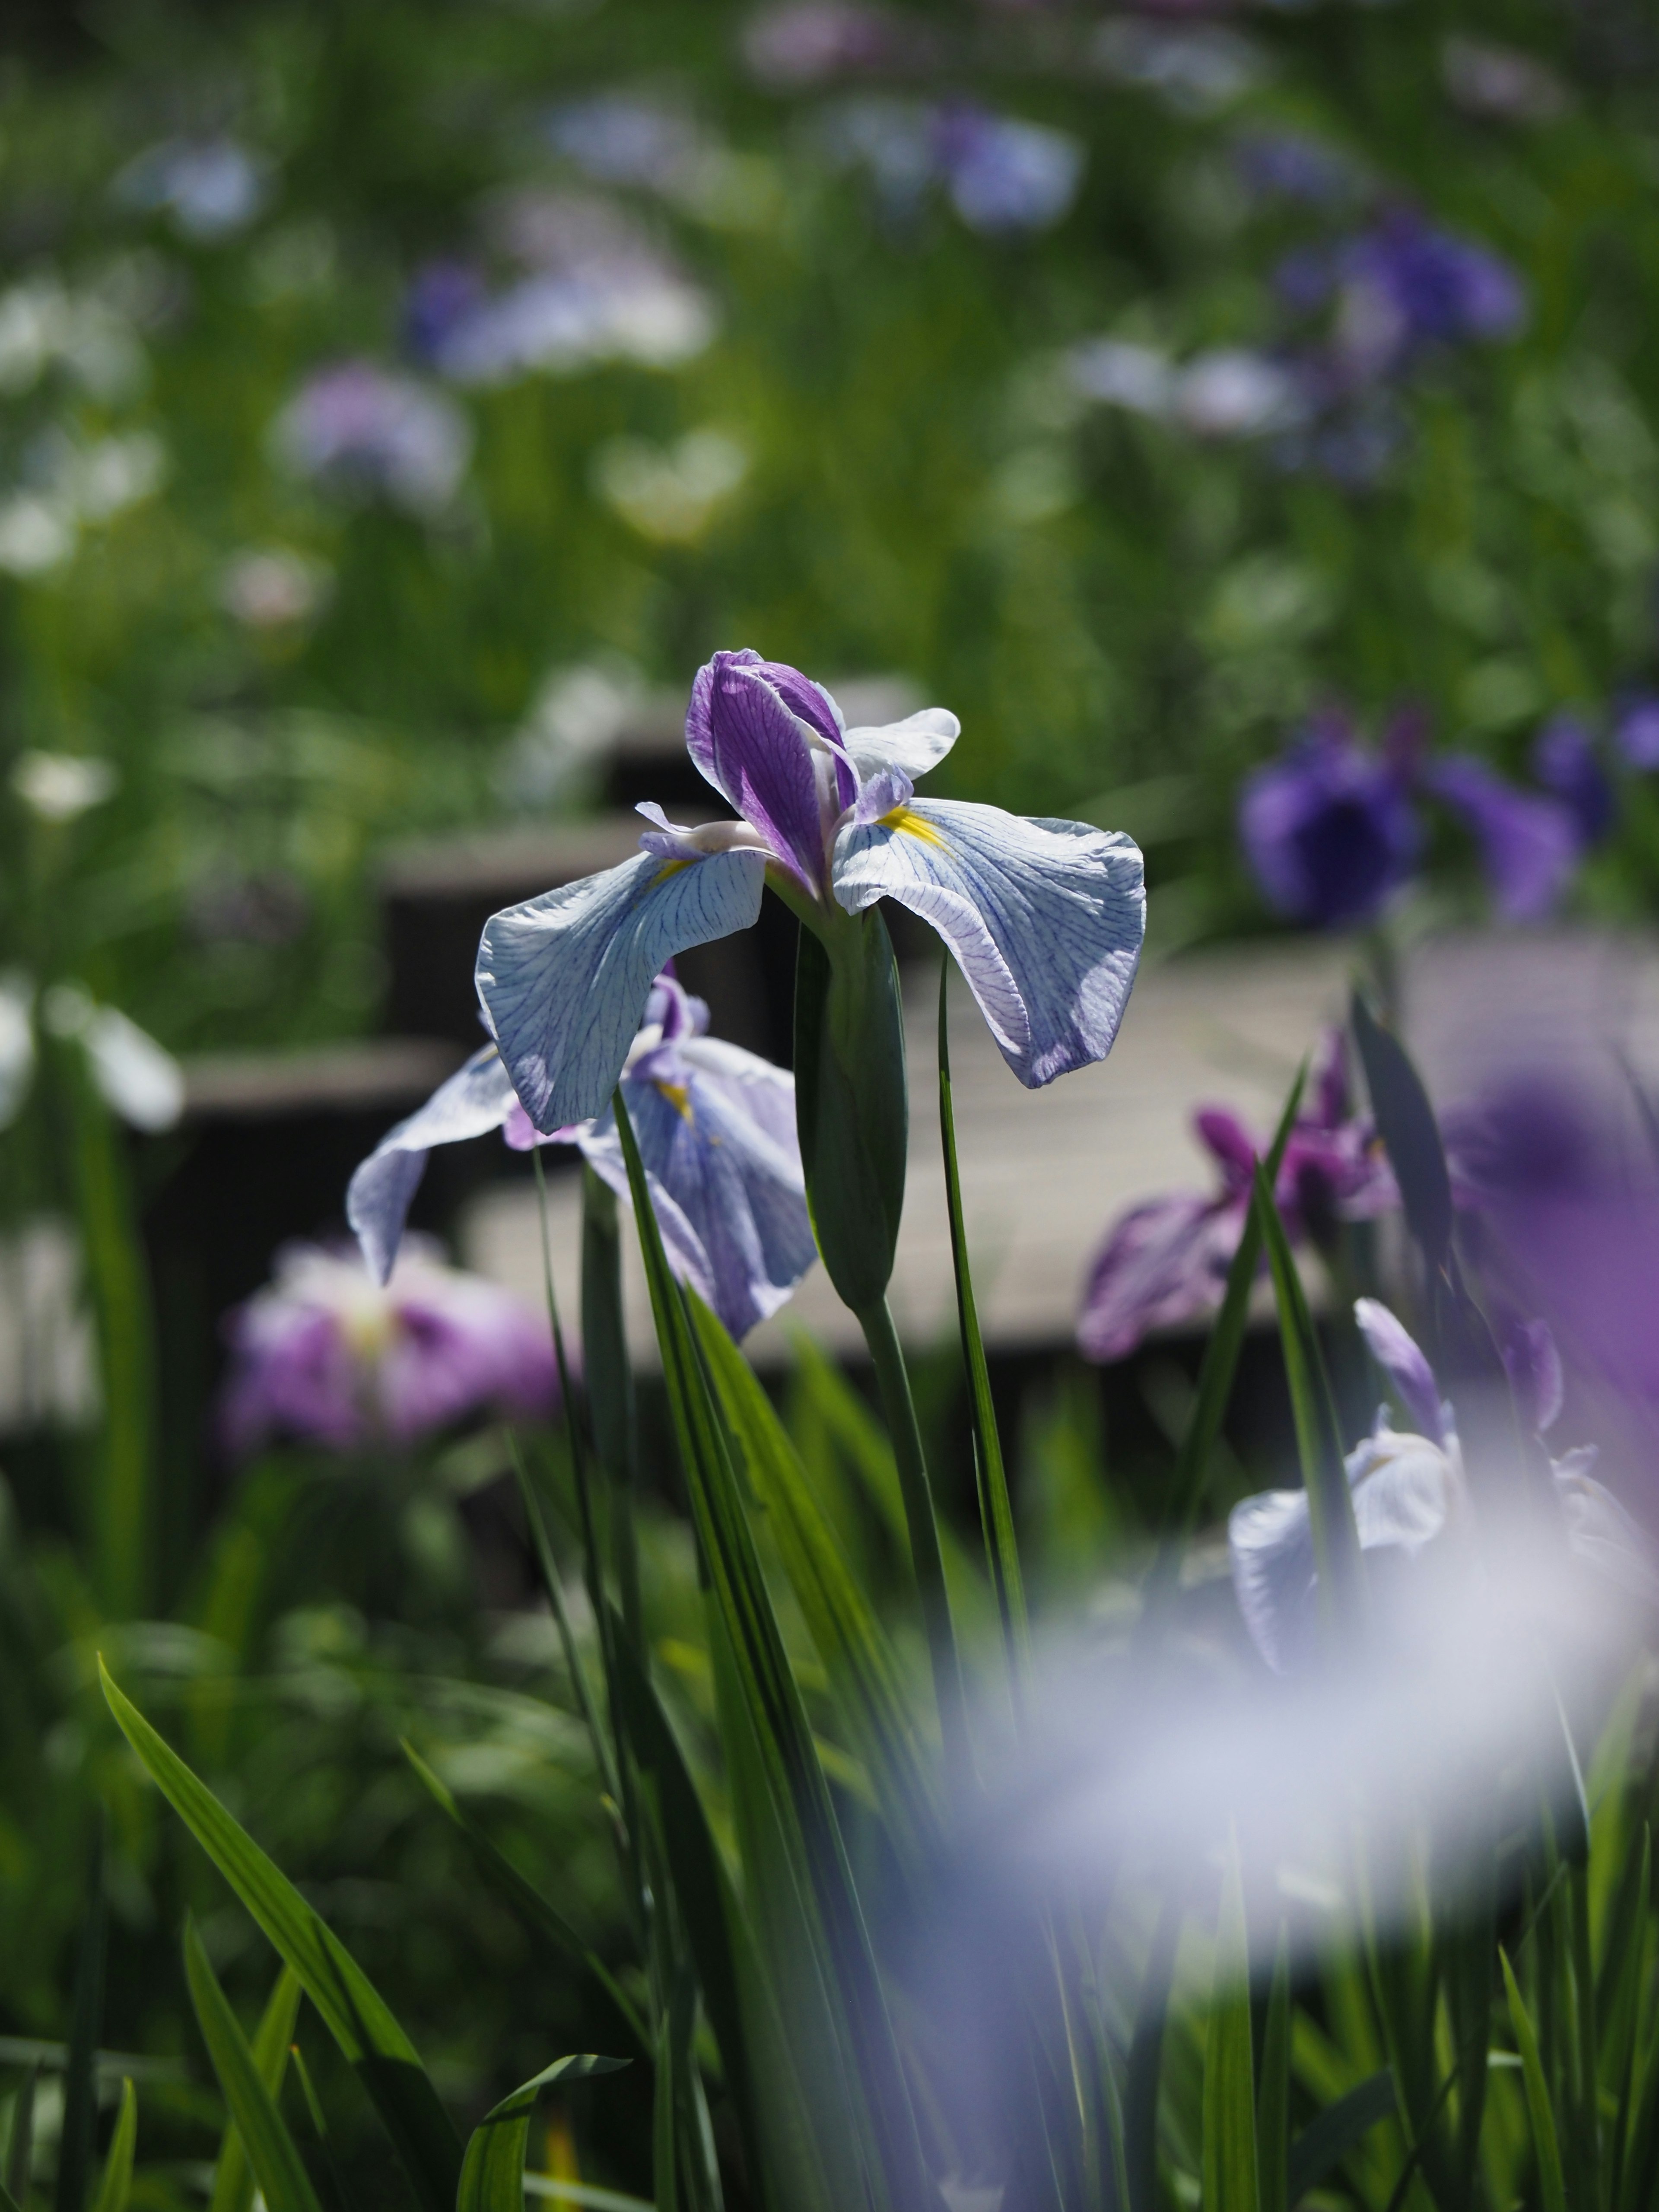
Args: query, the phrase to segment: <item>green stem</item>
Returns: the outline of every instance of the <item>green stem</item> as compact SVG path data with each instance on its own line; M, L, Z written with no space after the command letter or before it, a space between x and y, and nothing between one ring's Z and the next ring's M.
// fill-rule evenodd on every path
M893 1445L931 1658L948 1771L954 1782L965 1783L972 1772L963 1687L933 1497L908 1376L888 1302L884 1296L856 1313L875 1370Z

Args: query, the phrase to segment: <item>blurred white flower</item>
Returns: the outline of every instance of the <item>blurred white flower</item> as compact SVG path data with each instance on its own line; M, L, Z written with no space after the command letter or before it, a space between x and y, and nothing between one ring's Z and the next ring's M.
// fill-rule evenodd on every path
M94 292L72 292L54 272L32 276L0 293L0 394L16 395L30 390L52 368L60 368L97 398L112 399L126 394L143 380L146 357L128 316Z
M42 1017L52 1035L82 1044L95 1085L107 1105L136 1128L153 1133L172 1127L182 1115L185 1098L184 1077L177 1061L155 1039L116 1008L99 1005L79 984L62 983L49 988L42 1000Z
M56 823L68 822L108 799L118 787L119 776L114 763L97 757L64 754L30 750L21 754L13 763L10 777L12 790L41 819Z
M231 236L253 221L266 204L270 193L269 165L235 140L222 137L205 139L169 138L144 149L118 173L112 188L118 201L139 211L167 210L179 233L196 242L208 243Z
M24 578L44 574L66 562L73 554L78 537L75 520L53 501L27 492L0 501L0 571Z
M145 430L102 438L82 447L64 440L58 449L52 471L58 495L82 522L106 520L153 495L165 481L167 465L167 452L159 437Z
M33 1025L34 988L32 979L21 971L12 970L0 975L0 1130L10 1126L21 1111L31 1087L36 1056Z
M1067 374L1073 385L1084 397L1156 417L1166 416L1172 407L1176 380L1173 364L1166 353L1147 344L1098 337L1075 345L1066 357Z
M1442 54L1443 80L1454 103L1469 113L1506 121L1540 123L1556 119L1570 107L1571 97L1564 82L1536 58L1517 50L1454 34L1446 40Z
M602 497L642 536L661 542L689 543L703 534L718 510L743 482L750 465L744 448L724 431L708 426L690 432L672 447L659 447L636 438L616 438L600 447L594 459L594 481Z
M1103 74L1116 82L1137 85L1155 93L1177 114L1200 118L1220 112L1267 79L1270 67L1261 48L1233 31L1211 25L1166 26L1121 16L1102 26L1092 40L1092 58Z
M585 768L606 754L647 696L640 672L623 661L607 664L580 663L553 670L540 687L520 727L508 742L496 775L497 789L511 803L545 806L561 797Z
M1292 373L1265 356L1243 349L1219 349L1195 356L1180 374L1175 394L1175 413L1190 430L1212 437L1249 437L1292 428L1305 418L1308 410L1300 386Z
M221 605L234 618L252 629L281 629L302 622L317 609L329 590L330 573L325 564L283 547L247 549L232 556L222 574L219 593Z
M410 377L389 372L366 360L348 360L319 371L308 379L278 416L270 432L274 455L290 471L343 495L378 495L416 513L432 513L447 506L459 488L471 453L471 427L453 402Z
M82 1261L79 1243L70 1223L48 1216L27 1220L0 1239L0 1432L13 1434L44 1425L82 1426L96 1417L100 1401L94 1328L82 1291Z

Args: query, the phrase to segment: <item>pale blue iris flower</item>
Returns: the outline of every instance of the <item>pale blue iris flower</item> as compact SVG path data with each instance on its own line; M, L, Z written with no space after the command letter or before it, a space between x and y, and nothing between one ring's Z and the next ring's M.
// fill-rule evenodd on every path
M708 1009L666 975L657 976L620 1078L670 1262L738 1338L782 1306L816 1255L796 1136L793 1079L760 1057L707 1036ZM409 1209L431 1147L501 1129L517 1150L547 1142L574 1142L593 1170L626 1200L628 1177L612 1110L538 1136L523 1113L500 1054L492 1044L476 1054L414 1114L392 1130L353 1175L346 1211L372 1273L383 1283L390 1274Z
M768 880L835 957L837 929L881 897L892 897L933 926L958 962L1011 1068L1030 1087L1105 1056L1116 1034L1139 958L1146 920L1141 855L1130 838L1073 822L1018 817L993 806L917 798L914 782L944 759L959 732L954 714L930 708L887 727L848 729L831 695L793 669L747 650L720 653L697 673L686 720L687 744L696 765L738 817L690 829L672 823L651 804L638 857L493 916L482 935L476 980L489 1024L531 1121L544 1133L602 1114L622 1069L653 976L673 954L751 926Z
M1415 1558L1467 1519L1469 1492L1451 1405L1443 1401L1426 1358L1395 1316L1374 1299L1358 1300L1354 1316L1370 1350L1417 1427L1400 1433L1379 1410L1373 1431L1346 1456L1346 1467L1361 1551ZM1228 1528L1232 1579L1244 1626L1264 1661L1277 1672L1290 1672L1311 1655L1316 1624L1316 1558L1307 1492L1299 1489L1265 1492L1246 1498L1232 1510ZM1659 1581L1639 1529L1610 1492L1589 1473L1596 1454L1583 1448L1549 1462L1567 1551L1628 1593L1651 1601L1659 1595ZM1554 1351L1540 1322L1528 1328L1530 1364L1554 1372L1554 1385L1530 1394L1516 1376L1518 1398L1534 1397L1529 1413L1540 1435L1559 1413L1561 1394Z

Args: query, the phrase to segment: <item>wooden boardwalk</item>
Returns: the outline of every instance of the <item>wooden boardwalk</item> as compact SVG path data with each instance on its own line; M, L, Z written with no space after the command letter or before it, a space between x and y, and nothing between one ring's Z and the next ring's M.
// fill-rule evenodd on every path
M1125 1206L1169 1189L1210 1188L1212 1169L1189 1132L1192 1109L1208 1102L1231 1105L1269 1133L1300 1058L1316 1044L1322 1022L1340 1017L1352 961L1347 947L1303 939L1179 957L1144 969L1109 1060L1027 1092L1005 1065L959 977L952 977L951 1053L965 1214L986 1340L997 1350L1055 1349L1070 1342L1084 1273L1109 1224ZM936 974L921 969L906 1000L913 1113L907 1203L890 1297L906 1340L924 1346L956 1326L937 1113ZM464 1262L538 1300L541 1295L540 1242L533 1190L519 1182L488 1187L465 1210L459 1242ZM748 1339L749 1352L762 1364L784 1358L791 1327L804 1327L836 1350L860 1346L858 1328L817 1267L781 1314ZM578 1296L578 1194L573 1176L558 1178L552 1193L555 1279L564 1312L574 1316ZM654 1358L644 1284L631 1241L625 1291L630 1339L642 1361Z

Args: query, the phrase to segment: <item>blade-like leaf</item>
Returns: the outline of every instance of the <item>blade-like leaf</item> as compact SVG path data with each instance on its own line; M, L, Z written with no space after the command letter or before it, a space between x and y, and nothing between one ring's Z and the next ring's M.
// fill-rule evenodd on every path
M623 1309L621 1241L617 1196L584 1161L582 1169L581 1291L583 1376L595 1455L605 1480L609 1502L606 1527L626 1630L636 1644L642 1632L638 1558L633 1514L636 1455L635 1396Z
M1215 1950L1214 1978L1206 2036L1202 2106L1203 2205L1206 2212L1258 2212L1258 2187L1255 2085L1242 1879L1236 1845L1229 1853L1224 1876Z
M194 2008L217 2078L269 2212L322 2212L306 2169L233 2011L218 1983L192 1921L186 1920L184 1947L186 1977Z
M947 956L941 963L938 1055L941 1141L960 1334L969 1389L969 1405L987 1559L1001 1620L1012 1685L1019 1698L1029 1678L1030 1665L1029 1626L1012 1507L968 1254L955 1131L949 1045L948 988L952 963Z
M105 1842L101 1814L94 1829L88 1885L88 1902L77 1951L73 2011L64 2086L64 2114L59 2143L55 2212L82 2212L89 2181L96 2103L96 2057L103 2006L106 1945L106 1908L103 1873Z
M1261 2212L1290 2212L1291 2202L1289 2184L1289 2116L1291 2027L1288 1933L1281 1926L1262 2041L1261 2077L1257 2097L1257 2157L1258 2195Z
M532 2196L587 2209L586 2212L659 2212L659 2208L650 2202L616 2191L542 2174L526 2173L523 2180L526 2191Z
M252 2052L256 2070L274 2100L279 2097L301 1996L301 1984L292 1967L284 1965L255 2034ZM239 2131L233 2119L224 2133L216 2165L209 2212L251 2212L256 2185Z
M1318 2114L1291 2143L1287 2168L1287 2193L1290 2204L1296 2205L1326 2178L1372 2128L1395 2113L1397 2104L1392 2074L1385 2069L1373 2074Z
M35 2097L41 2063L37 2057L28 2067L16 2095L5 2167L5 2187L9 2197L20 2202L28 2195L32 2169Z
M137 2136L137 2104L136 2090L131 2078L123 2081L120 2108L92 2212L126 2212L132 2184Z
M617 2071L628 2062L587 2053L558 2059L493 2108L473 2132L467 2147L456 2203L456 2212L523 2212L525 2160L530 2120L539 2096L554 2083L588 2078Z
M1569 2212L1557 2129L1536 2034L1506 1953L1500 1948L1499 1959L1504 1983L1510 2019L1522 2063L1523 2086L1534 2142L1540 2203L1544 2212Z
M118 1687L100 1659L105 1699L140 1760L286 1962L291 1966L382 2118L406 2172L428 2212L452 2212L461 2160L459 2141L413 2045L377 1990L312 1907Z
M1351 1024L1364 1071L1375 1120L1395 1173L1408 1226L1422 1250L1431 1277L1444 1262L1450 1243L1454 1210L1449 1177L1436 1118L1418 1073L1399 1040L1376 1020L1357 988L1351 1000Z
M1222 1305L1206 1346L1195 1399L1170 1477L1158 1547L1145 1583L1141 1626L1150 1632L1160 1622L1162 1605L1178 1581L1183 1546L1196 1521L1246 1332L1251 1294L1260 1265L1262 1248L1261 1225L1253 1207L1248 1213L1229 1273ZM1308 1070L1304 1061L1291 1089L1267 1157L1266 1171L1270 1188L1274 1188L1301 1103Z
M1149 1951L1129 2053L1123 2107L1127 2193L1131 2212L1158 2212L1157 2125L1164 2039L1183 1911L1181 1898L1171 1893L1164 1901Z

